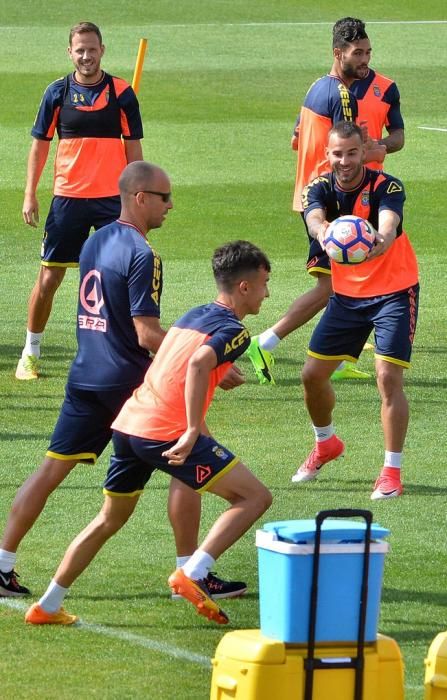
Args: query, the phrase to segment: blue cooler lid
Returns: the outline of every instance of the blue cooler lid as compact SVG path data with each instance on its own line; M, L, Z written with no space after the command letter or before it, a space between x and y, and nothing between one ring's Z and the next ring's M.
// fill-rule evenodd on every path
M263 527L264 531L274 532L279 540L296 544L314 543L315 539L316 529L316 523L314 519L279 521L270 523L266 523ZM342 543L363 542L366 528L366 523L361 521L345 520L341 519L329 519L323 520L321 531L321 542L335 542ZM390 531L376 523L371 524L371 540L378 540L382 539L390 534Z

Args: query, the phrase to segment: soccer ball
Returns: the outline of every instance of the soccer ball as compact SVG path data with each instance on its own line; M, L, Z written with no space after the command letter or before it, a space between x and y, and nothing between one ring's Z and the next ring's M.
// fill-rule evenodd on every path
M348 215L339 217L330 224L326 231L324 242L325 249L329 257L336 262L344 264L356 264L364 261L367 255L374 245L375 235L374 229L369 222L359 217L352 215Z

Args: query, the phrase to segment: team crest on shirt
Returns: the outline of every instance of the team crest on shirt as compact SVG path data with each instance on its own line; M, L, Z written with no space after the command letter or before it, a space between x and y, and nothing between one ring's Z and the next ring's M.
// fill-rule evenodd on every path
M394 181L392 181L389 185L387 189L387 194L392 194L398 192L402 192L402 186L398 183Z
M226 459L228 456L226 452L220 447L218 446L214 446L212 449L212 451L216 456L217 457L221 459Z
M369 204L369 190L364 190L361 195L361 204L364 206L368 206Z
M378 85L374 85L373 88L374 95L377 97L381 97L381 93L380 89Z

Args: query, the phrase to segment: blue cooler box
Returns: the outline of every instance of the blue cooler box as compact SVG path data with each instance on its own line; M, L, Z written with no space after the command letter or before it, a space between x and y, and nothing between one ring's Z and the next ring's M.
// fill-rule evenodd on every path
M258 549L260 613L261 632L265 636L288 643L303 644L308 643L309 613L315 534L316 527L315 520L297 520L269 523L256 533L256 545ZM322 522L318 587L316 642L356 642L358 635L360 602L363 562L365 523L338 519L328 519ZM371 528L371 536L365 642L376 642L385 554L389 548L389 543L382 541L390 532L374 523Z

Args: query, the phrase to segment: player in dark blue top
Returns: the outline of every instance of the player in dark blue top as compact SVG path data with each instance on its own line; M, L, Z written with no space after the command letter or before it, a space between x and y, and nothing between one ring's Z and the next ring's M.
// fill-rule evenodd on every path
M206 412L219 379L227 370L226 366L244 352L249 340L248 333L240 322L247 314L257 314L264 299L268 295L269 261L262 251L246 241L237 241L223 246L213 254L213 269L218 289L217 302L187 313L168 332L142 384L126 403L114 424L114 453L105 483L105 503L100 513L69 547L46 593L26 614L26 621L33 624L71 624L78 618L63 611L62 603L69 587L88 565L106 541L124 525L133 512L146 483L155 467L176 478L198 491L208 491L228 501L230 506L220 516L203 542L184 566L177 569L169 579L171 589L194 604L200 614L221 624L228 623L228 618L211 597L206 582L208 573L217 558L242 536L271 504L271 494L233 454L210 436L204 423Z
M140 345L134 319L141 317L160 318L160 299L162 291L162 264L159 255L153 250L137 227L124 221L120 220L101 229L84 244L80 260L80 285L77 320L78 351L70 370L67 384L82 389L104 389L133 388L141 382L147 368L148 358L147 350ZM91 361L93 357L102 358L98 364Z
M142 161L136 161L125 168L119 180L122 203L121 219L94 234L87 242L81 254L81 278L77 319L78 352L70 370L65 397L45 458L38 470L28 478L16 495L0 545L0 571L5 573L8 582L0 587L0 595L23 595L30 592L18 584L13 570L18 546L43 509L49 496L78 462L94 463L111 439L111 424L124 402L143 378L150 359L149 352L156 352L165 334L160 325L161 261L146 240L146 233L161 226L168 212L172 207L169 178L162 169Z
M341 216L352 214L355 205L369 208L367 220L378 230L378 218L380 209L391 209L401 218L397 227L397 237L402 233L403 207L406 198L403 184L396 177L367 168L363 168L363 178L359 185L353 189L344 190L338 183L335 172L326 173L317 178L306 187L303 192L303 204L306 216L313 208L321 208L321 202L324 201L326 209L326 219L330 222ZM357 202L360 194L362 198Z
M127 166L120 179L122 206L121 219L99 231L86 242L80 258L81 278L77 319L78 352L69 373L65 399L45 458L39 470L26 481L16 496L0 546L0 595L26 595L29 589L19 585L13 569L19 544L42 510L48 497L78 462L94 463L111 439L111 424L124 402L142 381L149 362L148 351L155 353L165 333L160 326L160 297L162 289L162 273L161 260L146 240L145 233L161 226L167 213L172 206L169 179L161 168L139 161ZM200 498L176 480L171 481L168 510L176 541L177 563L187 560L197 545L197 529L200 518ZM207 585L220 597L240 595L246 591L246 584L239 581L225 581L210 573ZM235 368L222 380L221 387L231 389L244 381ZM183 520L186 511L189 520Z

